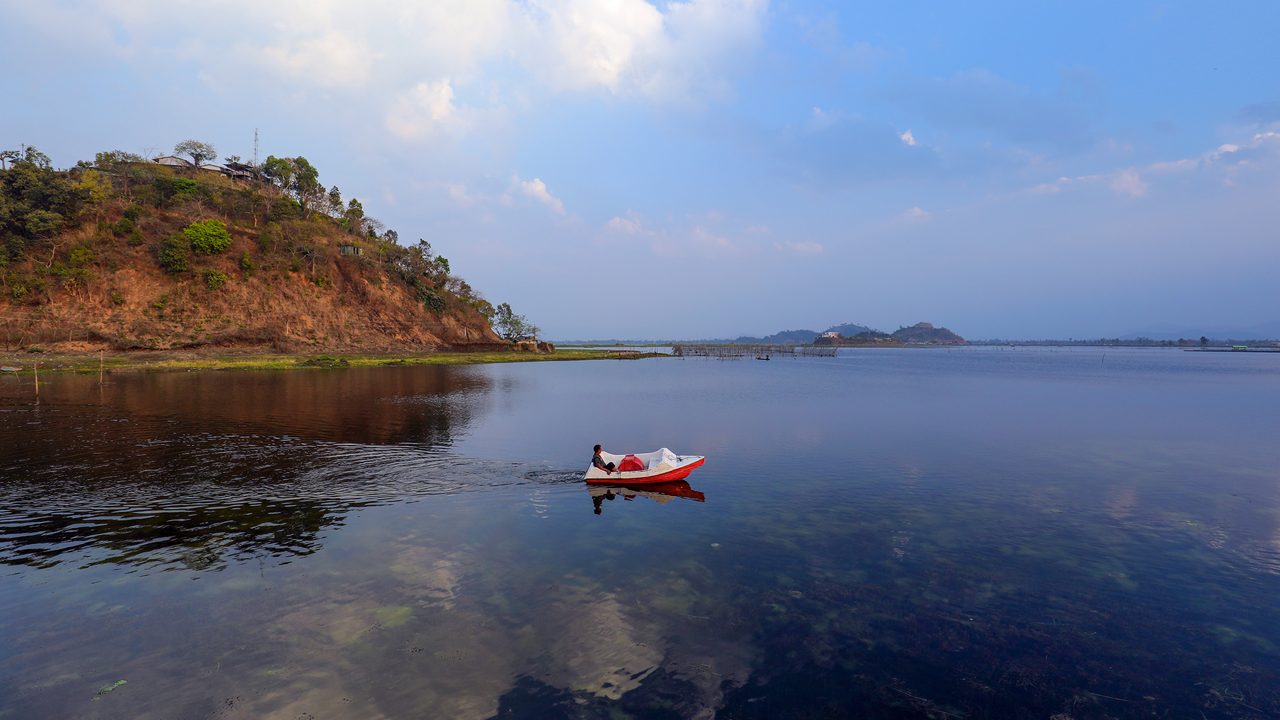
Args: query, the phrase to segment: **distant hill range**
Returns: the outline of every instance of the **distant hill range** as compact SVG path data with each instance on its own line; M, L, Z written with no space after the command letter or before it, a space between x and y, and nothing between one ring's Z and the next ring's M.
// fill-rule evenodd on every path
M945 328L937 327L925 321L909 327L903 327L892 333L881 332L860 324L848 323L832 326L821 332L809 330L786 330L763 337L742 336L730 341L715 341L742 344L870 346L919 345L964 345L968 342L957 334Z
M741 336L728 342L736 344L765 344L788 345L811 345L820 333L810 330L785 330L763 337Z
M740 336L736 338L641 340L636 339L556 340L557 345L643 345L693 343L716 344L767 345L873 346L934 345L967 345L968 341L946 328L937 327L925 321L909 327L903 327L892 333L885 333L860 324L848 323L832 326L821 332L803 329L782 331L761 337L749 336Z
M816 338L813 344L823 346L889 346L912 345L964 345L968 344L964 338L946 328L938 327L926 322L921 322L909 327L903 327L890 334L872 330L865 330L848 336L835 330L830 330Z

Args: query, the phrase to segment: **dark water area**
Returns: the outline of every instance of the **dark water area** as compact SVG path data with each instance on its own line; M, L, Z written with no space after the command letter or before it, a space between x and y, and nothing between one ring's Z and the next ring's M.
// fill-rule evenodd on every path
M185 373L44 378L36 405L30 378L0 377L0 718L1043 718L1277 718L1280 712L1280 365L1275 356L1145 350L964 348L945 350L843 350L839 357L728 361L668 359L270 373ZM580 480L595 441L615 452L669 448L710 458L676 494L590 491Z

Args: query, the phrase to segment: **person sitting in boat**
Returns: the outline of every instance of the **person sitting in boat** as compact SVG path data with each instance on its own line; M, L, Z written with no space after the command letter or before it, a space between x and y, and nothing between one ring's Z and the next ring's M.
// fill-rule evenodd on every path
M599 443L594 446L594 454L592 460L592 465L604 471L608 474L612 474L615 469L615 464L611 462L606 463L602 456L602 447Z

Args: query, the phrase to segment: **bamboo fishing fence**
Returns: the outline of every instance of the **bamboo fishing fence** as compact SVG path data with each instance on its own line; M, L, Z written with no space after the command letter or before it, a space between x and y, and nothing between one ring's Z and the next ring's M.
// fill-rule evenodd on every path
M775 356L782 357L836 357L837 347L792 345L765 345L755 344L751 345L729 344L675 344L672 348L672 356L688 358L738 359L754 358L760 360L768 360Z

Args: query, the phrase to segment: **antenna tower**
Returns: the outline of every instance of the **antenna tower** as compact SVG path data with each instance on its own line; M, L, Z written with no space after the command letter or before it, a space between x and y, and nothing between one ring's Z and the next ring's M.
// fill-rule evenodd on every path
M257 128L255 128L254 133L254 147L253 162L254 166L258 166L259 144L259 133Z

